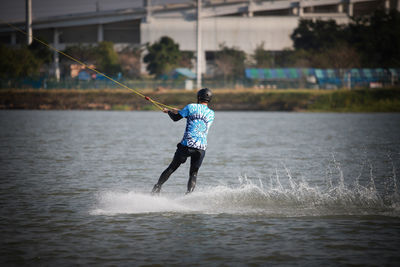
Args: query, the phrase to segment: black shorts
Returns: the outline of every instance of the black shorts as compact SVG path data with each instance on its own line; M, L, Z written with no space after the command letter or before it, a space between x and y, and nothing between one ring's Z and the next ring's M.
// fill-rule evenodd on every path
M201 165L205 155L205 150L198 149L185 146L179 143L178 145L177 143L177 149L175 153L173 161L176 161L180 163L185 163L188 157L191 157L191 168L199 169Z

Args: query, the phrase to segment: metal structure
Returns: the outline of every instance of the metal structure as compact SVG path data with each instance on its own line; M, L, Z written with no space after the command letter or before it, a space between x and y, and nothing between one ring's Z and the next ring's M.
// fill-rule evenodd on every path
M199 79L207 70L206 53L219 50L220 45L234 46L248 53L252 53L257 46L263 43L266 50L275 51L280 51L293 46L292 42L289 36L297 26L299 20L303 18L314 19L333 19L340 23L348 23L351 16L370 14L377 8L383 8L387 10L394 8L400 11L400 0L201 0L196 0L199 4L192 0L151 0L137 1L115 0L88 0L84 2L76 0L65 1L49 0L44 0L33 3L33 22L30 23L29 9L31 0L27 0L26 19L20 13L7 11L8 6L0 6L0 18L8 20L20 28L33 29L33 34L49 42L54 46L62 50L68 45L79 44L93 44L103 41L113 41L117 50L129 45L141 46L158 40L162 36L169 36L180 45L180 50L193 51L198 51L196 69ZM0 28L0 42L12 45L24 44L23 38L12 29L3 24ZM57 57L54 56L54 74L57 78ZM13 2L17 11L25 11L24 7ZM201 81L197 81L197 86L201 87ZM200 15L202 20L196 21Z
M201 40L202 42L201 33L202 29L201 28L201 0L197 0L197 47L196 52L197 50L197 55L196 74L196 83L197 89L200 89L202 84L201 82L202 72L201 65L202 67L202 59L201 54L202 56L202 51Z
M26 0L26 26L25 28L27 33L26 37L26 41L27 45L30 45L32 42L32 4L31 0Z

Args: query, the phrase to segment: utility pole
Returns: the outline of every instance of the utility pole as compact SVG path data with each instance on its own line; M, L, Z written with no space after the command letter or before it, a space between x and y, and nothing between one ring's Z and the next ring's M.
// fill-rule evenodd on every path
M32 4L31 0L26 0L26 33L27 37L26 42L28 46L32 43Z
M144 4L146 8L146 13L145 22L148 23L150 22L152 15L152 13L151 0L145 0L144 3Z
M60 73L59 58L59 54L55 49L53 55L54 71L54 75L57 81L60 81ZM57 49L59 49L59 37L60 33L57 28L54 28L53 37L53 46Z
M347 75L347 80L348 78L347 82L347 86L350 91L351 89L351 71L349 68Z
M197 0L197 65L197 69L196 73L197 79L196 81L197 89L201 89L202 84L201 77L202 51L201 44L202 39L201 36L201 0Z

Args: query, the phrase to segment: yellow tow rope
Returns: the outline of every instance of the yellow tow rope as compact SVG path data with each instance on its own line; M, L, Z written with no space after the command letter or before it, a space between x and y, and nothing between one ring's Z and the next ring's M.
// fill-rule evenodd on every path
M126 89L127 89L139 96L140 96L149 101L154 105L161 110L163 110L163 108L174 109L173 107L164 104L156 101L147 96L144 95L138 91L131 88L110 77L103 73L91 67L77 59L57 49L32 35L31 34L32 39L33 39L51 49L78 63L87 68L99 74ZM24 35L28 35L27 32L26 32L19 28L1 19L0 20L1 21L6 24L10 27L19 32L23 33Z

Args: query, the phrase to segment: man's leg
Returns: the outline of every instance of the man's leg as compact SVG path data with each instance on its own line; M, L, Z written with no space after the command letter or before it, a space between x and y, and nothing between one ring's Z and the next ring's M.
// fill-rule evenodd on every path
M157 184L155 184L153 188L152 193L159 193L161 189L162 184L166 182L170 176L181 164L181 163L174 158L172 162L170 164L163 172L160 176L159 180L158 180Z
M187 186L187 190L186 194L193 192L194 189L196 185L197 175L199 169L201 165L205 155L205 151L203 150L197 150L191 154L191 163L190 167L189 180Z
M166 168L160 176L159 180L158 180L157 184L155 184L152 190L152 193L159 193L161 189L161 187L168 179L172 173L176 171L176 170L180 165L186 161L186 157L179 146L178 145L178 149L176 151L173 159L169 166Z

